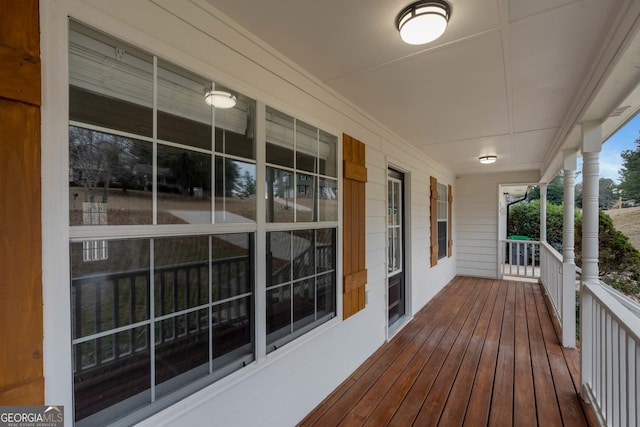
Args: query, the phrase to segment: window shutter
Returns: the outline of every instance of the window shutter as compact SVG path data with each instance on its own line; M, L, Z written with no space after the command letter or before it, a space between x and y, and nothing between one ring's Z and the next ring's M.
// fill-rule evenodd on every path
M367 180L367 170L365 166L365 144L345 134L343 134L343 160L344 164L343 183L343 279L343 319L347 318L365 308L367 275L365 255L365 223L366 217L365 206L366 202L365 193L365 184Z
M437 209L438 201L438 180L434 177L430 177L430 252L430 258L431 268L438 264L438 223L437 219L438 213Z
M448 226L447 224L448 229L447 233L448 241L448 257L452 257L453 252L452 223L452 204L453 200L452 193L452 186L448 184Z

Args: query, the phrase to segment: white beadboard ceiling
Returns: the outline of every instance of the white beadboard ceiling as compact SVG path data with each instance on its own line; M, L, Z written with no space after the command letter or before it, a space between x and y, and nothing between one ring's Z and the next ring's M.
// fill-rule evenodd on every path
M396 15L411 0L207 0L210 4L364 110L398 135L458 175L472 173L544 169L550 162L550 156L563 141L567 126L580 119L572 111L580 110L586 113L593 98L583 95L589 82L600 78L593 73L601 72L604 80L610 73L593 70L606 49L625 50L634 34L616 43L615 31L626 14L638 13L637 0L452 0L452 14L448 29L442 37L431 44L414 46L403 44L394 25ZM628 92L639 83L640 58L628 61L623 88ZM478 156L496 154L499 160L493 165L479 165Z

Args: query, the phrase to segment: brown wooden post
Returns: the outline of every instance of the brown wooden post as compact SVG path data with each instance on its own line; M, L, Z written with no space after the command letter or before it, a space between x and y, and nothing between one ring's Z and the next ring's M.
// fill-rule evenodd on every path
M39 14L39 0L0 0L0 405L44 405L43 350L41 199L40 103L41 84Z

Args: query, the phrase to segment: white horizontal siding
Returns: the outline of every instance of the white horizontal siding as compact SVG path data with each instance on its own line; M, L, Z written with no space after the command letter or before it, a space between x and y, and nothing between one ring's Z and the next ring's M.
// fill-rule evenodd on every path
M456 181L456 193L454 193L454 214L456 229L455 249L457 256L457 274L496 278L498 274L498 263L499 185L504 184L528 184L537 182L539 178L539 171L516 172L473 175L466 175L459 177Z

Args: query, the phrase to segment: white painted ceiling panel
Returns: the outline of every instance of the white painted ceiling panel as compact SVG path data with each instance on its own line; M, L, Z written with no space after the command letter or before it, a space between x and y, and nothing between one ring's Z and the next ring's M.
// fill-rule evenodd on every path
M417 146L432 158L457 174L543 168L554 145L558 129L564 125L604 49L628 9L640 19L638 0L451 0L452 14L448 29L440 39L428 45L412 46L403 44L394 25L397 14L411 0L205 0L210 4L374 117L406 141ZM498 162L488 167L479 164L477 157L482 154L497 154ZM629 60L627 80L640 73ZM626 49L626 46L616 45L608 49Z
M417 55L352 76L334 81L332 86L359 105L368 105L367 111L384 123L392 123L391 127L402 137L419 145L466 139L481 135L503 134L508 132L508 110L499 32L490 32L443 49L436 49L427 54Z

